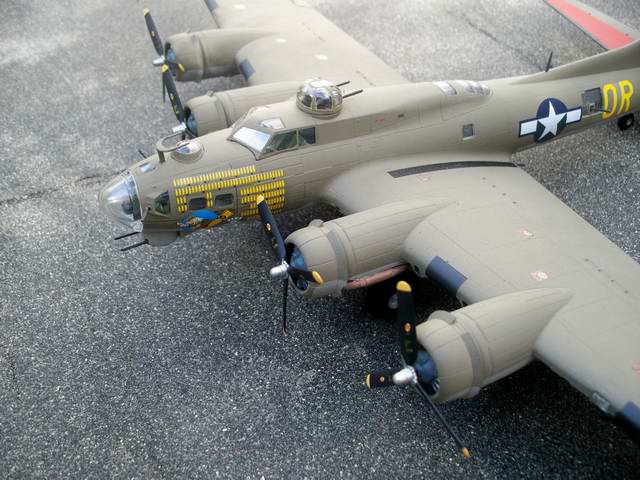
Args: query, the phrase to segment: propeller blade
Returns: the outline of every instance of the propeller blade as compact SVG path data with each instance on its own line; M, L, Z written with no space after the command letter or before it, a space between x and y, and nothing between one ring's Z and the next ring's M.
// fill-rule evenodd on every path
M412 291L410 286L406 281L401 281L397 284L398 308L398 323L400 331L401 353L403 359L406 365L412 365L416 362L418 353L418 347L415 329L415 311L413 303Z
M263 195L259 195L256 200L259 212L265 232L270 240L275 251L278 261L281 262L285 258L286 252L285 244L274 217L269 208L269 207Z
M184 119L184 110L182 105L171 73L168 65L164 64L161 69L162 75L163 85L167 92L174 111L174 113L179 122L183 123Z
M371 373L366 376L365 381L366 386L371 390L375 388L380 388L394 386L393 375L399 371L398 369L394 370L389 370L378 372Z
M164 55L164 47L162 42L158 34L156 26L148 8L144 8L144 13L145 21L152 41L155 49L158 55Z
M451 427L446 420L433 401L427 393L419 382L413 384L414 387L419 393L427 402L442 424L451 436L465 458L470 458L471 455L469 449L465 446L460 438Z
M308 282L312 282L321 285L324 283L322 276L318 272L314 271L310 271L302 269L297 268L293 266L289 265L288 269L289 273L303 278Z

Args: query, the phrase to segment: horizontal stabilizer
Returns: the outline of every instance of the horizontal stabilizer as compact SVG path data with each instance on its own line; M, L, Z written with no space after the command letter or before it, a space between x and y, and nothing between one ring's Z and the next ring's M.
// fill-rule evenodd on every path
M549 5L575 25L605 49L610 50L623 47L640 38L640 32L630 28L612 18L577 0L545 0Z

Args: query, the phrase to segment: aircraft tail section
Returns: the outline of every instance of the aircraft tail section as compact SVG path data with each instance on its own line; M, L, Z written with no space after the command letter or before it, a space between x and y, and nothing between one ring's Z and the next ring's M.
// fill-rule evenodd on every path
M624 47L630 44L634 41L640 39L640 32L632 29L603 13L577 0L544 0L549 5L568 20L579 28L597 43L607 50L611 50Z
M640 39L624 47L613 50L565 65L554 68L549 71L518 78L512 83L519 84L525 84L559 80L591 75L601 74L618 71L635 69L640 68Z

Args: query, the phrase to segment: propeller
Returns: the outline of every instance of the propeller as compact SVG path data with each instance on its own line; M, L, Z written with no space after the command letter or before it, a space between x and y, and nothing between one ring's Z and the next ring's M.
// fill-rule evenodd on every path
M146 24L152 41L155 49L158 55L164 56L164 47L162 42L157 32L157 28L148 8L145 8L143 12L144 14Z
M323 279L319 273L296 267L291 264L293 253L293 249L286 247L284 240L280 232L274 217L264 197L260 195L256 198L256 202L263 227L272 247L277 260L278 264L270 270L270 275L274 278L283 279L283 299L282 320L283 332L287 335L287 310L289 278L295 281L299 279L303 279L308 282L315 283L319 285L323 285Z
M458 447L465 458L469 458L471 455L469 450L448 423L425 389L423 384L427 385L428 389L435 391L434 387L437 383L437 375L435 365L426 351L419 349L415 329L415 313L411 287L407 282L401 281L397 284L398 310L397 324L400 342L401 358L404 366L399 369L376 372L367 375L365 382L369 389L388 387L396 385L411 385L429 405Z
M165 94L168 94L174 113L179 122L184 122L184 109L178 94L176 86L169 68L166 64L161 67L163 88L163 101L165 101Z
M185 112L179 97L173 77L176 68L184 73L184 67L179 63L175 62L169 58L171 55L162 41L159 35L154 21L148 8L144 8L144 14L146 25L155 50L159 56L152 64L161 68L162 78L162 88L163 102L166 101L166 94L168 94L174 113L180 124L174 131L183 131L183 140L187 134L192 137L196 137L185 118Z

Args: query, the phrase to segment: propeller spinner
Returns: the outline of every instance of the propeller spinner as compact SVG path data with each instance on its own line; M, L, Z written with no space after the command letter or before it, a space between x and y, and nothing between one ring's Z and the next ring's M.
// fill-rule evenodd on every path
M287 334L287 310L289 277L295 282L298 278L302 278L308 282L312 282L320 285L324 284L321 275L317 272L299 268L291 265L292 249L287 249L274 217L264 197L260 195L256 198L256 202L264 230L270 242L277 260L280 263L270 270L270 275L274 278L279 279L283 279L283 309L282 318L283 332Z
M415 314L411 286L406 282L402 281L397 283L398 309L398 326L403 367L399 369L382 371L369 374L364 381L369 389L401 385L411 385L423 398L429 405L457 445L465 458L469 458L471 455L469 450L448 423L423 386L423 384L431 385L437 381L435 366L425 351L419 351L415 328Z

